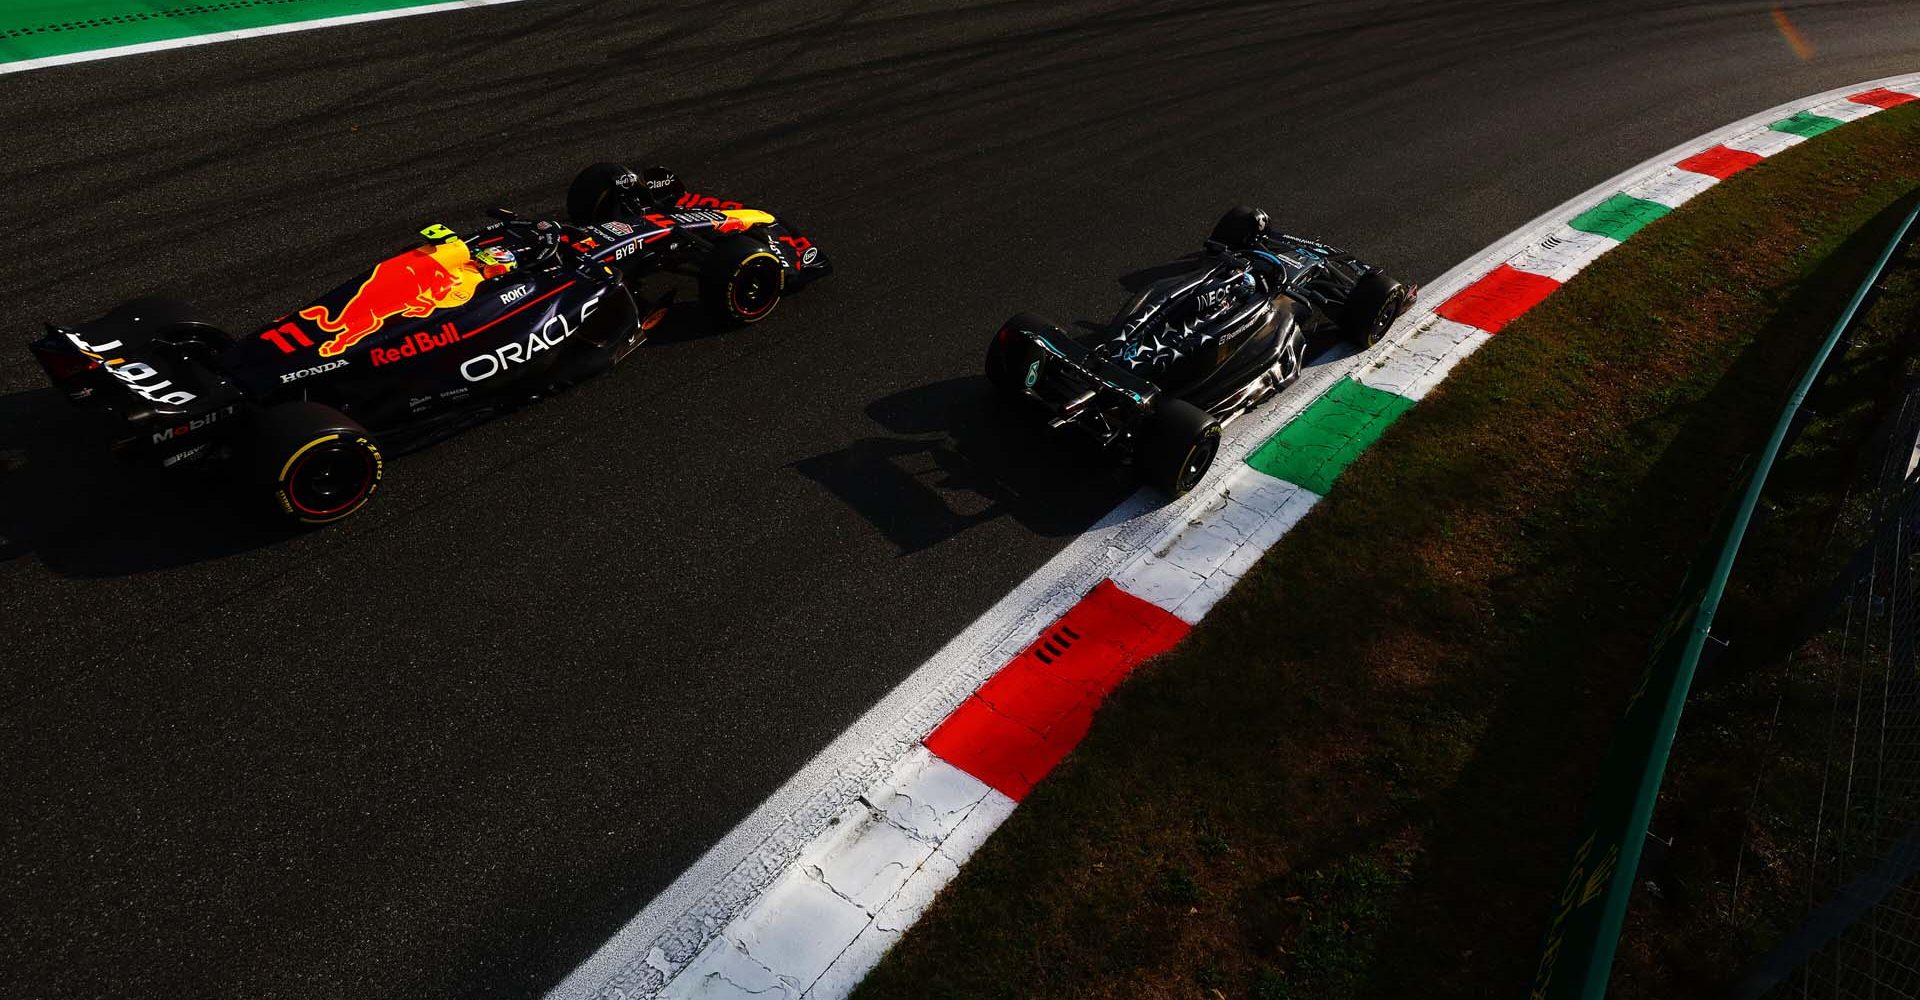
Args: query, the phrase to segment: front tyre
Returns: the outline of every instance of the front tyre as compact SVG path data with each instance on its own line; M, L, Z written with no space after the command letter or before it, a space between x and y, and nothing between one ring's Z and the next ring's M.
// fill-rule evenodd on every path
M1342 333L1353 343L1363 349L1372 347L1382 339L1406 303L1407 288L1380 271L1372 271L1360 278L1349 296L1341 318Z
M1228 210L1216 224L1210 236L1210 241L1234 249L1245 249L1253 245L1257 238L1268 231L1270 223L1267 213L1263 210L1255 207L1241 205Z
M1205 476L1218 452L1221 438L1221 425L1213 415L1183 400L1163 396L1158 402L1154 413L1148 417L1135 456L1136 465L1145 483L1176 499L1191 491Z
M720 324L730 326L756 323L772 313L784 292L785 264L765 243L743 235L735 235L718 240L700 266L700 295L703 307Z
M581 171L571 183L567 191L566 204L570 221L579 226L614 220L621 214L623 208L622 197L624 192L632 183L633 171L619 163L604 162L593 164Z
M337 522L357 512L371 499L383 475L383 458L375 442L361 425L333 408L299 400L271 407L260 415L255 429L254 454L255 479L275 514L291 524L319 525Z

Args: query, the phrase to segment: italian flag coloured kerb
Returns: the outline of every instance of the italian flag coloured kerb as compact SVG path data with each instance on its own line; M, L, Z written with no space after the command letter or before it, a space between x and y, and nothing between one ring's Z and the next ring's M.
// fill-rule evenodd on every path
M1193 516L1180 520L1096 585L974 690L879 781L862 793L689 959L678 959L656 946L593 995L729 999L749 995L834 1000L850 992L985 838L1084 736L1100 703L1134 667L1178 642L1280 538L1326 494L1355 460L1457 364L1599 257L1702 191L1773 154L1861 117L1917 99L1918 73L1720 134L1723 138L1626 176L1636 179L1476 260L1462 281L1444 277L1441 299L1398 321L1396 335L1207 485Z
M1248 454L1244 466L1231 471L1217 503L1094 590L1055 626L1071 628L1081 616L1098 615L1102 625L1071 629L1079 645L1112 642L1109 660L1121 672L1159 651L1199 620L1268 547L1334 486L1340 474L1458 363L1592 262L1703 190L1779 151L1874 112L1916 100L1920 87L1901 92L1881 86L1796 112L1683 159L1569 217L1557 230L1498 264L1415 319L1408 334L1374 362L1338 382ZM926 740L928 748L1016 800L1065 752L1053 746L1081 726L1079 710L1058 715L1059 688L1051 686L1054 668L1042 659L1064 660L1056 635L1013 660ZM1007 747L1031 740L1008 738L1014 726L1041 739L1048 749L1009 761ZM1115 607L1128 596L1138 598L1123 615ZM997 719L983 722L981 714L991 708Z

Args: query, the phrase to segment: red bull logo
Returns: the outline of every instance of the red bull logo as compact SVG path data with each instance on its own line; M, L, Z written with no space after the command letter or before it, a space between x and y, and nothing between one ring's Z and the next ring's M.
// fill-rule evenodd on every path
M459 342L462 338L452 323L445 323L439 331L418 331L396 347L374 347L370 353L371 364L375 367L423 354L440 347Z
M334 357L382 329L392 317L425 318L440 309L460 306L468 302L483 276L463 241L451 240L439 244L417 248L378 264L351 297L332 314L324 305L300 310L299 316L314 323L321 331L334 335L317 349L321 356Z

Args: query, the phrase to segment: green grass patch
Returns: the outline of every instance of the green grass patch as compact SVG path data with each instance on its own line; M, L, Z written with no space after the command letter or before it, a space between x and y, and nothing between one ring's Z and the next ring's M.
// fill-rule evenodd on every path
M1920 106L1882 113L1780 154L1654 222L1493 339L1341 472L1341 486L1268 554L1182 646L1136 672L1100 712L1084 744L1042 783L860 989L858 997L1471 997L1523 994L1594 768L1682 577L1747 458L1762 445L1791 385L1893 225L1891 208L1920 182Z
M1610 994L1617 999L1723 995L1738 970L1806 919L1810 900L1821 903L1835 890L1832 827L1819 865L1812 862L1817 831L1832 783L1848 764L1832 758L1834 740L1852 740L1852 725L1836 725L1834 712L1851 713L1852 701L1836 703L1835 688L1854 693L1861 683L1860 626L1838 635L1809 620L1808 585L1838 580L1850 555L1870 537L1885 460L1904 468L1906 442L1892 439L1889 417L1920 379L1920 256L1911 254L1882 277L1883 292L1852 331L1850 347L1830 367L1806 404L1807 423L1770 475L1759 520L1748 533L1715 632L1730 644L1696 680L1672 755L1651 829L1671 846L1657 863L1644 865L1622 938ZM1879 625L1868 632L1883 643L1893 630ZM1871 810L1863 806L1853 822L1872 824ZM1801 629L1816 631L1804 644Z

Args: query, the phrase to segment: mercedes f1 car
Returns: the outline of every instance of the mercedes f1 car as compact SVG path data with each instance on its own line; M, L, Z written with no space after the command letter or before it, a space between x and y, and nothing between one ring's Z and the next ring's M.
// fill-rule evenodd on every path
M28 345L52 381L76 404L115 413L111 443L122 457L165 467L241 457L272 510L297 523L324 524L348 517L366 505L383 478L383 450L408 447L606 370L628 355L664 317L671 292L652 302L639 293L644 277L666 270L691 270L698 277L702 304L722 322L745 325L766 318L785 292L830 271L826 258L802 235L770 214L688 192L671 173L657 167L644 174L598 164L581 173L567 194L577 225L522 220L496 209L494 223L464 236L437 224L420 231L427 242L387 260L250 337L236 339L198 318L188 304L161 296L137 299L76 327L48 323L46 335Z
M1299 379L1309 353L1343 337L1362 349L1374 345L1415 298L1416 291L1344 251L1271 230L1266 212L1242 205L1224 215L1198 255L1155 270L1159 275L1126 303L1103 332L1076 336L1033 314L1017 314L999 329L989 345L985 368L990 383L1018 410L1051 431L1068 432L1134 464L1144 481L1176 498L1200 483L1217 453L1222 427Z

